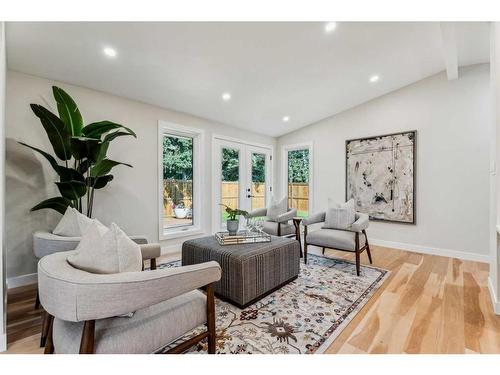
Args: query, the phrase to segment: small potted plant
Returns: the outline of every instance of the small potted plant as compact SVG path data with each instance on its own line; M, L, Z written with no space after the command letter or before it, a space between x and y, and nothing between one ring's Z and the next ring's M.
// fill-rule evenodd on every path
M175 216L177 218L182 219L186 218L189 210L186 208L185 207L183 202L181 202L177 204L174 203L172 206L174 210Z
M236 235L238 231L239 227L239 216L242 215L245 217L248 215L248 212L243 210L236 209L232 209L232 208L224 204L219 204L224 207L225 207L225 210L229 217L228 216L227 225L227 229L230 235Z

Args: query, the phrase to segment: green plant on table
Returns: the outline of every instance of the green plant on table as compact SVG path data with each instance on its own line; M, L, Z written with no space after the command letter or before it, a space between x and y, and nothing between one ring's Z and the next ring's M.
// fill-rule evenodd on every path
M59 181L55 182L61 195L42 201L30 210L33 211L47 208L55 210L63 214L69 205L83 212L85 201L86 215L91 218L95 191L103 188L114 178L109 172L119 164L133 167L129 164L112 160L106 156L110 143L115 139L122 136L132 136L136 138L136 134L130 129L122 125L109 121L99 121L84 126L84 121L79 109L73 99L61 88L53 86L52 91L57 104L58 116L41 105L35 104L30 105L35 115L39 118L52 146L56 158L47 152L19 141L19 143L39 153L47 159L58 176Z
M226 205L221 203L220 205L224 207L225 207L225 211L228 215L228 220L237 220L238 215L239 216L242 216L247 217L248 213L247 211L236 209L234 209Z

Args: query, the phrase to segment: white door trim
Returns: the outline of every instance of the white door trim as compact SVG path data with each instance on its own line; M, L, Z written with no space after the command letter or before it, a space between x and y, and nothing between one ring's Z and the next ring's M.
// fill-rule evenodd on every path
M271 159L269 166L269 180L274 192L273 180L274 164L274 146L271 144L265 144L254 142L249 142L241 139L217 134L212 134L212 150L211 154L212 162L212 200L211 204L212 210L212 223L211 225L213 233L220 231L219 222L219 211L217 206L219 194L218 191L218 182L220 171L219 164L219 153L218 149L219 145L219 141L231 143L243 146L242 150L245 151L246 146L247 147L264 149L270 153ZM241 170L241 165L245 162L246 156L246 151L245 155L241 154L240 157L240 172ZM267 195L268 202L271 195Z
M303 149L309 149L309 214L315 213L314 198L314 154L313 141L285 145L281 145L281 197L288 195L288 151L298 150Z

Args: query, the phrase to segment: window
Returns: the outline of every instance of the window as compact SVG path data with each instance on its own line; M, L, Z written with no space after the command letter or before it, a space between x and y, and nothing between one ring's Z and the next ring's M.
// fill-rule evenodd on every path
M190 129L166 123L160 122L159 129L159 150L160 166L159 170L160 180L160 238L165 239L194 234L192 232L201 230L200 197L201 176L199 172L198 160L200 156L201 138L202 133L198 130Z
M239 172L240 167L239 156L239 149L226 148L222 148L221 173L221 203L235 209L239 208L240 193L239 195L240 188L239 179L240 181ZM221 212L221 219L222 223L226 222L228 218L228 214L226 211L224 206L220 206Z
M311 169L312 161L312 146L308 144L307 145L285 146L283 150L283 157L285 174L283 180L286 187L286 193L288 197L288 207L297 209L297 216L302 217L307 217L312 208L312 173Z

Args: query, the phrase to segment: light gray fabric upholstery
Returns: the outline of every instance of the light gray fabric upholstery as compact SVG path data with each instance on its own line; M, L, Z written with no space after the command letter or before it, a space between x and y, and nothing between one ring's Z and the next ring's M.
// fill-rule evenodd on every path
M247 218L264 217L267 215L267 208L258 208L260 209L256 209L248 213Z
M273 219L268 217L266 221L264 221L263 226L263 231L269 234L277 236L278 234L278 223L281 223L281 236L290 235L295 233L295 228L293 224L288 222L295 217L297 213L297 209L293 208L282 214L277 216ZM251 212L247 216L247 218L265 217L268 211L265 207L260 209L257 209Z
M287 202L288 200L286 196L281 199L282 200L276 201L273 199L270 205L267 210L267 217L272 221L277 221L277 217L287 212L287 206L288 206Z
M307 234L306 241L308 245L313 245L337 249L355 251L355 232L349 231L330 229L321 229ZM365 235L359 235L359 246L362 247L365 245Z
M35 256L39 259L47 255L59 252L75 250L82 237L66 237L53 234L49 232L38 231L33 234L33 247ZM145 236L138 235L140 236L130 236L131 239L138 244L146 244L149 242ZM146 260L151 258L142 258Z
M159 244L155 243L153 244L141 244L140 247L142 255L142 259L145 260L157 258L161 256L161 248Z
M196 290L178 296L157 304L136 311L132 318L116 318L103 319L96 321L95 332L95 353L152 353L186 333L206 322L206 295ZM70 322L55 318L53 330L55 353L78 353L79 349L83 326L83 322Z
M123 272L140 272L143 268L143 261L140 246L129 238L115 223L112 223L109 229L105 227L101 228L94 221L82 237L82 239L73 253L67 257L67 261L75 268L92 273L105 274L111 274Z
M311 225L317 223L321 223L325 221L325 217L326 213L324 212L321 212L310 215L309 217L305 218L302 220L302 224L306 226L309 225Z
M42 305L48 313L60 319L73 322L106 318L116 316L145 308L219 280L221 276L221 268L217 262L208 262L191 266L160 269L144 272L129 272L114 274L93 274L73 268L67 263L66 258L72 252L64 252L45 256L38 262L38 279L40 300Z
M323 228L330 229L335 229L348 230L355 220L355 211L354 200L352 199L347 202L340 204L331 205L326 212Z
M297 213L297 211L294 207L293 209L289 209L287 212L276 217L275 222L282 223L287 222L295 217Z
M356 220L351 226L350 230L356 232L360 232L367 229L369 225L369 217L367 214L361 213L356 213Z
M263 227L262 229L265 233L276 236L278 235L278 225L281 225L281 236L290 235L295 233L295 228L293 224L286 223L282 223L278 224L278 222L266 221L263 223Z

